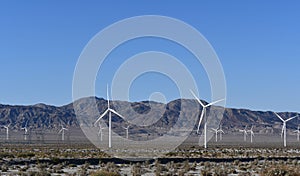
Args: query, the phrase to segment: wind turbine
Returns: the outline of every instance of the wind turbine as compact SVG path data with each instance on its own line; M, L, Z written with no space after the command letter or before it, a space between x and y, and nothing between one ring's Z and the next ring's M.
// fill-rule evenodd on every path
M60 131L59 130L58 134L62 133L62 141L64 141L65 130L69 130L66 128L62 126L64 125L61 125L62 127Z
M28 131L27 127L28 121L27 121L24 127L20 128L23 130L24 130L24 139L26 142L27 139Z
M217 143L218 133L218 129L212 128L210 129L215 132L215 139Z
M128 140L129 134L129 130L130 126L128 125L127 127L123 127L126 131L126 137Z
M253 141L254 134L253 129L253 125L250 130L246 131L249 133L250 133L250 140L252 144Z
M110 108L109 98L108 91L108 84L107 86L107 101L108 103L106 111L96 120L94 124L97 124L105 115L109 114L109 147L110 149L112 145L111 144L111 125L112 127L111 120L111 114L113 113L124 119L125 119L125 118L114 110Z
M201 123L204 117L205 117L204 124L204 148L207 148L207 137L206 139L207 135L206 137L207 133L206 135L207 126L206 111L208 107L221 101L225 100L226 99L221 99L213 102L206 105L203 104L200 99L196 96L192 90L190 90L192 94L196 99L202 107L202 110L198 125L197 130L198 135L199 133L199 131Z
M297 133L297 141L299 141L300 135L300 131L299 124L297 130L293 131L296 133Z
M100 121L99 123L99 129L98 136L100 136L100 141L104 140L103 139L103 131L102 130L106 127L102 127Z
M9 140L9 128L10 124L6 125L5 127L5 125L2 127L6 129L6 140Z
M246 131L247 127L247 126L242 130L238 130L244 134L244 141L246 141L247 133L247 129Z
M223 130L222 129L222 124L219 128L218 132L220 133L220 140L222 140L222 134L225 134Z
M275 112L274 112L277 117L283 122L282 132L281 133L281 138L283 134L284 138L284 147L286 147L286 122L287 122L295 118L296 117L298 116L291 117L285 120Z

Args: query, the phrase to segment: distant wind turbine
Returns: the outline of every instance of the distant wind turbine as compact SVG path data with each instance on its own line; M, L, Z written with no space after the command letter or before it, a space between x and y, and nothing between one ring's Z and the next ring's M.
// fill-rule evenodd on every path
M222 124L219 128L218 133L220 133L220 140L222 140L222 134L225 134L223 130L222 129Z
M284 136L284 147L286 147L286 122L287 122L295 118L296 117L298 116L291 117L286 120L285 120L275 112L274 112L277 117L283 122L282 132L281 133L281 137Z
M250 140L252 144L253 141L254 134L253 129L253 125L250 130L246 131L249 133L250 133Z
M128 140L129 134L129 130L130 126L128 125L127 127L123 127L126 131L126 137Z
M98 136L100 136L100 141L104 140L103 139L103 131L102 130L106 127L102 127L100 121L99 123L99 127Z
M196 99L201 106L202 106L202 110L198 125L197 130L198 135L199 133L199 131L201 123L204 117L205 117L204 124L204 148L207 148L207 133L206 135L207 127L207 122L206 111L208 107L212 105L225 100L226 99L221 99L213 102L206 105L203 104L200 99L196 96L192 90L190 90L192 94Z
M98 123L104 116L108 114L109 116L109 148L113 147L112 146L111 141L111 125L112 127L111 118L111 114L113 113L124 119L125 118L114 110L110 108L109 98L108 91L108 84L107 86L107 101L108 103L106 111L94 122L94 125Z
M60 134L61 132L62 136L62 141L64 141L65 130L69 130L63 126L64 125L60 125L62 126L61 130L57 133Z
M218 137L218 129L212 128L211 129L214 133L215 131L215 140L217 143Z
M244 141L246 141L247 133L247 129L246 131L247 127L247 126L242 130L238 130L244 134Z
M6 129L6 140L9 140L9 128L10 124L6 125L5 127L5 125L2 127Z
M293 131L296 133L297 133L297 141L299 141L300 135L300 127L299 124L297 130Z
M24 130L24 139L26 142L27 139L28 131L27 127L28 123L28 121L27 121L24 127L20 128L23 130Z

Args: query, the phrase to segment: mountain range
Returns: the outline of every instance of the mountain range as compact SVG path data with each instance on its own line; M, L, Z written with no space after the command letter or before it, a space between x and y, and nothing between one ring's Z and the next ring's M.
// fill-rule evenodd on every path
M95 97L89 97L87 98L83 98L72 103L59 107L43 104L39 104L27 106L17 105L0 105L0 126L10 124L10 128L15 129L19 129L27 124L32 129L38 129L57 130L62 125L69 127L79 127L82 123L76 118L76 114L74 110L74 106L81 107L89 114L94 115L93 111L89 109L89 104L87 103L94 99L97 105L97 110L101 113L105 111L107 107L107 100ZM128 107L121 109L120 114L126 114L129 120L139 119L134 116L139 116L140 121L136 121L136 123L154 124L147 129L159 128L170 129L177 121L183 108L185 109L184 115L187 117L187 121L191 121L199 119L199 114L194 113L196 107L201 112L201 106L196 106L197 101L188 99L177 99L166 104L150 101L133 102L119 101L111 101L112 108ZM254 131L257 133L281 133L282 122L277 118L273 112L269 111L253 111L246 109L239 109L225 108L220 124L222 124L223 129L227 131L228 133L237 131L246 127L255 126ZM291 112L282 112L278 114L285 119L289 117L298 115L298 117L288 123L287 124L287 128L290 133L298 127L298 123L299 113ZM112 119L113 123L120 123L124 126L127 122L123 119L113 114ZM91 119L97 119L97 114ZM194 127L196 130L198 121ZM204 100L203 104L208 104ZM104 120L108 119L105 115ZM152 109L156 109L156 111L152 111ZM182 108L183 103L185 107ZM152 117L159 117L156 119ZM208 114L213 112L208 112Z

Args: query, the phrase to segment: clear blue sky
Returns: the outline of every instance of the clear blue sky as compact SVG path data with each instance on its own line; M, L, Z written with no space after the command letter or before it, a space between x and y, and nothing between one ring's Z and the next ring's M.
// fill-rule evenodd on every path
M139 15L163 15L179 19L193 26L207 38L216 51L223 66L227 82L227 107L248 108L258 110L295 111L300 112L300 13L300 2L294 1L208 1L188 1L180 3L174 3L174 1L65 1L8 1L2 0L0 4L0 76L0 104L33 104L41 102L56 105L66 104L72 102L72 81L74 69L78 58L83 48L94 35L107 26L122 19ZM146 81L152 79L163 81L164 77L154 74L139 78L136 82L136 90L148 88L152 91L157 90L165 91L157 85L148 85ZM203 89L203 99L210 100L209 86L205 74L200 68L200 75L196 75L198 85ZM97 96L105 97L105 85L111 78L108 73L106 77L100 77L97 81ZM148 49L160 49L155 45L147 46L154 41L137 41L132 43L134 47L140 46L142 51ZM139 93L130 97L133 101L149 98L149 92L138 91ZM176 92L167 91L166 95L168 100L176 99ZM104 71L108 72L108 68L115 62L113 57L105 66ZM181 61L188 66L192 64L182 59ZM135 53L125 52L124 57ZM168 51L168 47L161 49ZM172 81L168 85L172 85Z

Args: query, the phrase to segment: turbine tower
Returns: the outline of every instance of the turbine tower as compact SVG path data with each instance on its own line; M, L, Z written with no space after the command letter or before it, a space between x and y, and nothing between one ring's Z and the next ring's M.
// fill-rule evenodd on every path
M247 127L247 126L242 130L238 130L244 134L244 141L246 141L247 133L247 129L246 131Z
M252 144L253 141L254 134L253 129L253 125L250 130L246 131L249 133L250 133L250 140Z
M110 108L110 105L108 91L108 84L107 86L107 101L108 103L106 111L94 122L94 125L98 123L104 116L108 114L109 116L109 148L113 147L112 146L111 141L112 138L111 137L112 134L111 133L111 128L112 124L111 121L111 114L113 113L120 117L124 119L125 118L114 110Z
M291 117L286 120L285 120L275 112L274 112L277 117L283 122L282 132L281 133L281 137L284 136L284 147L286 147L286 122L287 122L295 118L296 117L298 116Z
M126 131L126 137L128 140L129 134L129 130L130 126L128 125L127 127L123 127Z
M10 124L6 125L5 127L5 125L2 127L6 129L6 140L9 140L9 128Z
M207 133L206 135L207 127L207 122L206 111L208 107L221 101L225 100L226 99L221 99L213 102L206 105L203 104L200 99L196 96L192 90L190 90L192 94L196 99L202 107L202 110L198 125L197 130L198 135L199 133L199 131L201 123L204 117L205 117L204 122L204 148L207 148Z
M21 128L21 130L24 130L24 139L26 142L27 139L28 131L27 127L28 121L27 121L24 127Z
M297 130L293 131L296 133L297 133L297 141L299 141L300 135L300 127L299 124Z
M65 130L69 130L66 128L62 126L64 125L61 125L62 127L60 131L57 133L60 134L61 132L62 136L62 141L64 141Z
M106 127L102 127L100 121L99 123L99 127L98 136L100 136L100 141L104 140L103 139L103 131L102 130Z

